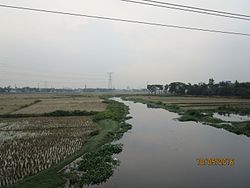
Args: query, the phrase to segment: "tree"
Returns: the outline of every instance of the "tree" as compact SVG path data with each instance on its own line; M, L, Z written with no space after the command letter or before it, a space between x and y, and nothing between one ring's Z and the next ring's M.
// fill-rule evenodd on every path
M152 93L156 94L158 90L159 93L161 93L163 92L163 87L164 89L163 85L153 84L155 85L147 85L147 89L148 89L150 93Z
M168 91L169 85L167 83L164 87L164 93L167 93Z
M215 79L211 78L210 77L208 85L211 86L215 85L214 84L214 80Z
M174 82L170 84L169 87L169 92L173 94L183 95L186 94L187 86L185 83L179 82Z

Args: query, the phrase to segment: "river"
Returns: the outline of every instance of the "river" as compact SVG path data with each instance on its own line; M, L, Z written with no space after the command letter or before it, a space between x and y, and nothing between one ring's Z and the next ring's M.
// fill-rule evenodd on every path
M116 98L115 100L125 103L130 109L130 114L133 118L127 121L134 127L129 132L125 133L122 139L117 142L124 144L124 150L116 157L121 161L121 165L116 169L112 177L104 184L97 186L89 186L93 188L180 188L184 187L199 188L210 188L214 187L227 188L246 188L250 187L250 138L240 135L236 135L227 131L199 123L193 122L180 122L176 120L178 115L162 109L152 109L143 104L126 101ZM235 160L235 166L200 166L196 163L198 158L231 158Z

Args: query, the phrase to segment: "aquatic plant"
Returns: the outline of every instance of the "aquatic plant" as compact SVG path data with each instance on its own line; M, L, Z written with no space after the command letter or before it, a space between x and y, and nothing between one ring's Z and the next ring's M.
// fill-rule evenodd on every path
M95 151L89 152L84 155L83 156L79 164L78 169L77 168L78 173L72 173L68 176L71 184L78 187L82 187L84 185L90 185L99 184L105 182L108 178L112 176L114 169L119 165L119 161L111 156L115 155L113 154L119 154L122 150L122 145L120 144L106 144Z

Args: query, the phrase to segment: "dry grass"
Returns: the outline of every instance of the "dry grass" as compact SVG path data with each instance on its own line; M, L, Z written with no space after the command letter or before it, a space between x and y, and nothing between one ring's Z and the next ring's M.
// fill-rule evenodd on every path
M35 99L19 97L12 95L6 95L0 94L0 114L7 114L15 111L26 105L28 105L34 102L35 100Z
M173 104L178 106L182 109L184 110L193 109L214 109L219 107L220 106L227 105L241 107L250 108L250 100L248 99L229 98L221 97L170 97L152 96L136 96L131 98L139 98L143 99L158 102L156 101L160 101L167 104Z
M90 117L71 117L49 118L44 118L24 118L16 120L15 119L7 120L1 120L0 127L0 187L11 184L24 177L33 175L51 166L56 164L60 161L71 155L82 148L90 133L98 129L97 127L92 121Z
M6 114L10 113L15 114L39 114L51 112L58 110L71 111L77 110L86 111L104 111L106 108L106 104L102 103L102 100L98 96L94 95L88 95L66 94L0 94L0 114ZM42 101L35 104L31 104L38 100Z
M14 114L40 114L52 112L57 110L72 111L78 110L85 111L104 111L106 107L106 106L102 101L102 100L97 97L78 97L76 98L69 98L49 99L45 99L38 103L14 112Z

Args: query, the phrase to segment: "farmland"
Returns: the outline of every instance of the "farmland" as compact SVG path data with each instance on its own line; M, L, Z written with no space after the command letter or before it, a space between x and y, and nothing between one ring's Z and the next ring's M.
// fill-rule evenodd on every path
M51 112L58 110L71 111L77 110L86 111L105 111L106 106L98 96L90 95L78 95L74 94L70 95L62 94L0 94L0 114L39 114Z
M114 140L119 138L132 127L125 122L128 109L124 104L93 94L84 95L76 94L56 94L50 93L38 94L31 94L4 94L0 95L0 104L1 108L0 115L0 187L36 187L56 187L64 185L67 180L73 181L72 179L78 178L74 173L68 172L71 178L67 178L63 169L83 156L87 156L93 159L96 164L84 166L82 173L86 176L84 181L80 181L81 176L78 183L85 184L91 184L95 182L101 183L112 175L115 167L119 163L112 159L112 153L118 152L117 147L109 144ZM109 160L102 163L98 160L103 153L101 149L107 147L111 150L104 157L114 161L113 167L109 165ZM96 168L98 166L110 166L105 172ZM101 180L97 175L102 175ZM123 148L119 146L119 152ZM84 162L79 161L82 166ZM78 169L71 169L74 171Z
M100 128L92 120L92 116L66 116L60 117L52 113L52 117L33 117L32 114L44 114L61 110L66 112L77 111L85 111L100 112L106 110L106 105L98 96L90 95L81 95L51 94L4 94L0 96L0 115L19 114L24 114L26 118L0 118L0 125L0 187L16 183L17 181L27 177L32 176L59 163L83 148L84 145L93 134L98 134Z
M4 185L11 184L24 177L33 175L56 164L67 157L80 149L86 141L91 132L96 129L90 118L82 117L64 117L60 118L30 118L6 121L1 124L1 129L0 140L2 143L0 147L0 156L1 162L0 177L0 185Z

